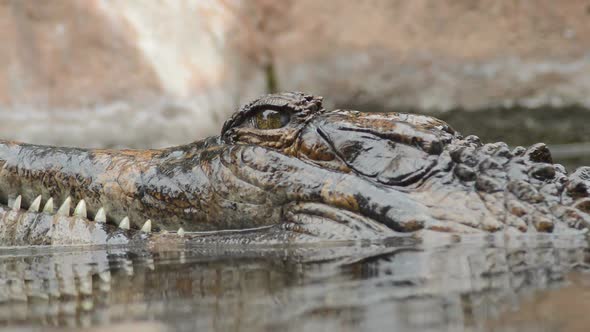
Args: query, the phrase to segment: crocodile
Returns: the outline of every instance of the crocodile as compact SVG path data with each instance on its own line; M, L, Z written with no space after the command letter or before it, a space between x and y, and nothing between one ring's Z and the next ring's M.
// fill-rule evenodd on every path
M366 113L347 109L325 110L322 97L299 92L287 92L263 96L243 106L224 123L220 135L184 145L160 149L136 150L87 149L36 145L0 140L0 245L18 245L168 243L183 241L248 243L255 242L279 243L305 241L382 239L399 236L418 236L427 232L461 234L505 232L519 234L528 233L583 234L590 224L590 167L581 167L569 174L562 165L554 164L549 150L545 144L511 148L502 142L484 144L476 135L463 136L443 121L424 115L389 112Z

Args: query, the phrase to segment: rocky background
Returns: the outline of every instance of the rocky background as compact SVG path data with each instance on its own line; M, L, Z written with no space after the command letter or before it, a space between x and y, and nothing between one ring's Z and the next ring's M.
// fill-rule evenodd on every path
M514 145L543 141L555 146L556 156L571 164L588 163L590 132L587 128L590 113L590 2L574 0L493 0L382 0L347 2L334 1L210 0L0 0L0 137L47 144L112 147L155 147L183 143L218 133L224 118L243 102L271 90L301 90L325 96L328 107L348 107L372 111L393 110L434 113L464 133L475 133L489 140L503 139Z

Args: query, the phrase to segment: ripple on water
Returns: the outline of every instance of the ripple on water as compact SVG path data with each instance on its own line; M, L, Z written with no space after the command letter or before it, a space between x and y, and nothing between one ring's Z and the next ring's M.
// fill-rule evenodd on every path
M454 238L439 242L431 240L420 243L390 241L386 244L288 247L230 248L206 247L153 251L136 248L29 248L0 250L0 325L11 327L61 327L109 329L143 328L155 330L289 330L356 329L413 331L521 329L552 331L564 326L575 328L584 326L590 305L586 298L590 290L587 276L589 253L586 240L580 237L560 238L546 236L506 239L498 237Z

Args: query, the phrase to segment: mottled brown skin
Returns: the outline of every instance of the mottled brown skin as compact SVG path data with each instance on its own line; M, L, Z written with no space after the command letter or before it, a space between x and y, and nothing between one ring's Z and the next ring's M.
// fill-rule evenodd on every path
M569 176L561 165L553 164L548 149L540 143L527 149L519 147L511 151L504 143L482 144L476 136L463 137L442 121L428 116L394 113L364 113L348 110L325 111L322 107L322 98L300 93L283 93L263 97L243 107L224 124L221 136L181 146L157 150L92 150L42 146L0 141L0 201L5 203L21 194L25 208L38 195L61 202L70 195L74 202L85 199L91 218L99 207L104 206L112 224L128 215L135 230L148 218L154 221L154 230L175 230L181 227L188 231L236 230L267 227L253 232L256 237L283 239L305 236L317 238L352 239L385 237L423 230L467 233L484 231L557 232L586 228L589 224L590 168L581 168Z

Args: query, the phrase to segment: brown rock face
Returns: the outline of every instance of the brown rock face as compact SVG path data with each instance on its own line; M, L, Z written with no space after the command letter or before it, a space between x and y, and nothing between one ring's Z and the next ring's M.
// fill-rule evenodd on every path
M0 137L44 144L144 148L184 143L219 132L221 122L240 104L263 93L265 85L261 71L225 41L226 36L234 32L239 21L232 11L233 7L216 0L169 0L140 2L85 0L38 1L34 0L0 0L0 70Z
M120 1L80 0L0 0L0 134L1 138L59 145L151 147L182 143L217 133L223 120L242 103L271 90L302 90L325 96L328 107L347 107L365 110L396 110L431 111L455 109L479 110L500 107L562 107L575 104L586 108L590 107L590 4L576 0L557 1L387 0L347 2L344 6L341 1L201 0Z
M444 110L454 108L478 109L499 106L525 105L535 107L540 105L589 104L590 81L586 80L590 72L590 59L587 54L590 44L590 7L586 1L474 1L470 0L448 1L395 1L385 0L353 2L343 5L338 1L323 1L304 0L291 2L276 20L282 22L282 33L274 35L272 55L276 69L279 89L303 89L322 94L339 105L371 106L377 109L403 108L433 110Z
M122 23L114 28L108 18L99 7L99 1L5 1L0 2L0 38L6 47L0 54L0 103L7 105L30 104L38 106L67 108L100 103L106 100L128 99L141 95L160 93L161 87L154 72L136 46L129 41L133 36L133 31Z

